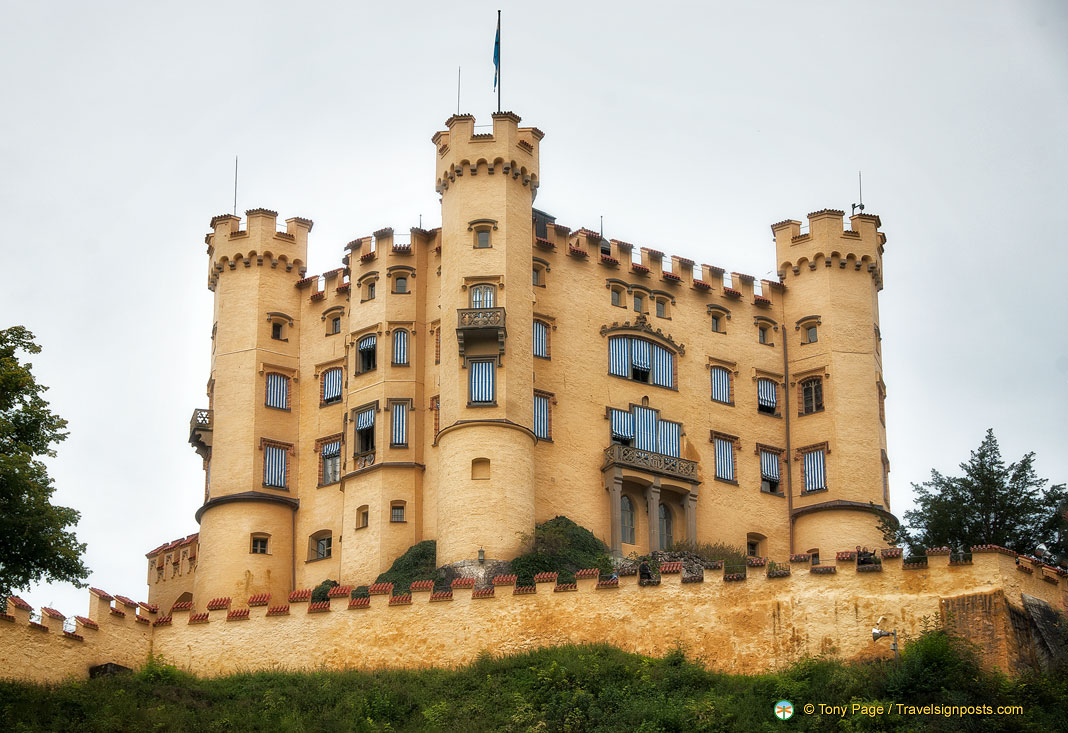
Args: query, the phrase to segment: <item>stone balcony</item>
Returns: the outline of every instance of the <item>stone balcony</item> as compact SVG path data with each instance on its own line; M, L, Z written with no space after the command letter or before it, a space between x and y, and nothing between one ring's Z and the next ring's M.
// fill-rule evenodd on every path
M189 441L199 455L206 460L210 457L212 444L213 426L213 410L198 408L193 411L190 421L190 430Z
M470 343L477 340L489 340L496 341L498 346L498 353L503 354L505 341L507 335L505 324L506 317L505 308L501 307L489 308L466 308L457 310L457 339L459 351L461 358L465 356L465 342Z
M607 468L614 465L619 467L636 469L692 483L699 483L698 466L697 462L618 444L612 444L604 450L605 460L603 468Z

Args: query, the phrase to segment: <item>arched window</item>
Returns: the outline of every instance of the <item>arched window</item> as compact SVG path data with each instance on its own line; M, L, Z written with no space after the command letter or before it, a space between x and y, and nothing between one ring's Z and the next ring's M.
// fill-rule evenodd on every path
M495 286L487 284L475 285L471 290L471 308L490 308L494 307L495 297Z
M672 530L672 512L664 503L660 503L659 508L659 524L661 549L666 549L671 547L673 543Z
M819 377L812 377L801 382L801 415L822 411L824 409L822 389L822 379Z
M311 561L325 559L331 557L332 553L332 532L329 530L322 530L311 535L309 539L309 547L308 560Z
M407 366L409 363L408 351L409 335L408 331L404 329L396 329L393 333L392 338L393 342L392 357L392 364L395 366Z
M323 374L321 386L322 390L321 404L332 404L340 401L342 397L342 389L343 371L341 367L335 367L326 370Z
M635 527L634 508L631 499L625 495L621 499L621 542L629 544L635 544Z

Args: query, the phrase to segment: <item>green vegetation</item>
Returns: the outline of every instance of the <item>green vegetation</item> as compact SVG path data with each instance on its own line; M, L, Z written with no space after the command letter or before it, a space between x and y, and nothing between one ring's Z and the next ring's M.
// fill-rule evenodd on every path
M80 514L74 509L52 505L53 482L40 458L56 456L52 445L66 439L66 421L52 413L42 395L48 388L38 384L31 370L32 364L20 362L18 352L39 353L33 334L20 325L0 330L0 599L5 599L14 590L25 588L40 580L65 581L82 588L89 573L81 558L86 548L68 528L77 524Z
M564 516L558 516L535 527L533 538L527 538L531 551L512 560L511 564L512 572L517 575L517 585L532 585L535 574L543 572L559 572L558 583L574 582L574 574L577 570L597 568L604 573L611 572L611 563L606 546L588 530Z
M310 599L311 602L321 602L329 600L329 593L331 589L339 585L338 581L327 579L322 582L313 589Z
M413 545L403 554L395 560L389 570L379 575L375 582L380 583L390 582L394 585L393 594L402 594L408 592L412 582L423 580L433 580L437 586L443 584L443 576L438 570L436 564L436 542L432 540L426 540Z
M1032 554L1040 543L1045 543L1054 555L1068 556L1068 525L1065 518L1068 496L1064 483L1047 487L1048 481L1037 476L1034 467L1034 453L1027 453L1021 459L1006 466L992 429L988 429L980 446L971 453L968 461L960 464L962 476L945 476L932 469L930 481L914 485L917 509L904 512L905 525L886 519L881 522L884 538L892 544L906 543L910 555L918 557L926 555L926 549L947 546L957 552L967 552L972 545L993 544L1003 546L1022 554Z
M671 545L668 552L684 552L692 554L707 562L723 561L726 566L746 566L746 555L745 551L735 546L723 542L709 543L696 543L684 541L677 541Z
M50 730L276 731L702 731L825 730L862 731L1064 731L1063 711L1068 709L1068 675L1064 671L1012 679L982 671L971 646L933 629L906 646L900 664L889 661L853 665L827 659L806 659L776 674L739 676L716 673L686 659L682 649L658 659L627 653L606 645L558 647L502 658L485 657L459 670L288 673L262 672L200 681L153 658L139 673L46 687L0 681L0 717L10 731ZM894 705L1022 706L1023 714L954 716L898 712ZM773 718L773 707L781 699L792 701L797 712L787 724ZM891 706L890 712L872 717L849 709L852 704ZM846 706L847 713L804 714L806 704Z

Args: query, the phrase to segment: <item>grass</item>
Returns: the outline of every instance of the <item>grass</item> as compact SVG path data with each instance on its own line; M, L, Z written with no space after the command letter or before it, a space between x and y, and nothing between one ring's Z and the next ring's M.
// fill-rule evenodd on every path
M261 672L200 681L154 659L135 674L48 686L0 682L0 717L9 731L113 731L117 730L204 731L623 731L733 731L812 730L875 731L1065 731L1064 710L1068 709L1068 674L1030 675L1014 679L982 671L972 648L938 630L930 630L905 647L900 663L848 664L828 659L806 659L778 673L746 676L716 673L686 659L681 649L657 659L628 653L606 645L557 647L500 658L485 656L458 670L321 671L309 673ZM892 714L875 717L859 714L803 714L804 703L850 706L854 704L1022 705L1024 714L955 716ZM773 717L773 704L782 698L792 701L799 712L786 724Z

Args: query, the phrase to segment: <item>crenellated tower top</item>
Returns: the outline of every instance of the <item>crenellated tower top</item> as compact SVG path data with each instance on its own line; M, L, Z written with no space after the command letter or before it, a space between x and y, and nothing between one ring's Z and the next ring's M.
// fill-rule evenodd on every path
M512 112L493 113L493 133L475 133L475 117L468 114L453 115L446 122L447 130L438 132L431 138L437 149L436 190L443 195L459 176L504 173L536 192L539 182L539 144L545 133L535 127L519 128L520 117Z
M844 210L825 209L808 214L808 231L802 234L802 222L795 220L785 220L770 226L775 237L779 279L785 279L788 274L799 275L803 266L813 270L820 264L830 267L834 263L843 268L850 265L857 269L864 269L871 274L879 290L883 287L882 255L886 238L878 229L882 223L877 215L857 214L850 217L850 229L845 229L843 224Z
M239 263L246 267L253 264L262 265L266 263L273 268L281 264L288 273L294 269L302 276L306 269L308 236L314 224L311 220L300 217L292 217L285 220L285 231L279 230L277 223L277 212L261 208L246 210L246 229L240 229L241 219L234 215L225 214L212 217L210 224L213 231L205 236L209 258L208 288L214 292L220 274L227 269L234 270Z

